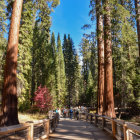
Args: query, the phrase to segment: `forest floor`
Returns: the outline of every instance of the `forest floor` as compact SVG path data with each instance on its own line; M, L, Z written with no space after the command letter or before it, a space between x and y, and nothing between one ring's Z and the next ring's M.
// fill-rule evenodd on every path
M34 113L36 114L24 113L18 113L19 122L22 123L24 123L28 121L35 121L45 119L47 118L47 115L46 114Z
M140 116L135 116L130 119L124 121L126 121L133 124L140 126Z

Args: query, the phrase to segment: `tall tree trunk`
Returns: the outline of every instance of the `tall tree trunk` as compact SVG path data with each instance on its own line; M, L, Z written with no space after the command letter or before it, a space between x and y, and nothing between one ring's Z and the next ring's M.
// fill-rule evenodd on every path
M96 0L96 10L97 26L97 35L98 51L98 114L102 115L103 113L103 105L104 89L104 46L103 31L103 22L101 10L101 0Z
M140 0L135 0L135 4L136 14L137 28L138 40L139 54L139 58L140 56Z
M36 79L35 74L35 62L34 57L33 55L32 62L32 76L31 89L31 97L30 101L31 103L31 107L34 103L34 99L35 85L35 77ZM33 50L33 54L34 56L34 52Z
M15 0L13 6L11 21L10 29L9 34L8 45L7 49L6 62L5 68L4 83L3 91L2 96L2 115L1 122L0 122L2 126L4 125L8 126L10 125L14 125L19 123L18 119L17 100L17 79L16 75L17 69L17 63L18 47L19 31L21 15L22 7L23 0Z
M112 118L116 117L114 108L114 104L113 89L113 83L112 66L112 52L111 35L111 26L110 9L110 3L109 5L110 0L104 0L104 8L105 12L104 19L104 39L105 55L105 88L104 109L104 114Z

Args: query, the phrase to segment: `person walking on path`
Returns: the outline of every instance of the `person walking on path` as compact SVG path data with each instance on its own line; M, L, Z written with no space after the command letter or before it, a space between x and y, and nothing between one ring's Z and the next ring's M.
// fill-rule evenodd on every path
M66 115L67 111L64 107L63 113L63 117L66 118Z
M71 120L73 116L73 112L72 107L69 112L70 114L70 118Z
M76 119L79 120L79 110L77 108L76 113Z
M55 112L58 113L58 109L56 109Z
M50 110L49 113L49 119L52 119L53 115L53 110Z
M61 114L61 109L60 108L58 110L59 118L60 120Z

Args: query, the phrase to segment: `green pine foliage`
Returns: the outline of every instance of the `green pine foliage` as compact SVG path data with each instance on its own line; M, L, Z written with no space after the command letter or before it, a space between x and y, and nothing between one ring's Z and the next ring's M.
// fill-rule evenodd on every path
M61 43L60 36L58 33L57 42L57 49L58 63L58 80L59 86L58 90L59 88L58 92L59 98L58 96L59 106L61 107L65 105L66 105L66 98L67 94L66 85L66 79L65 70L64 57Z
M129 106L131 103L137 101L137 98L135 98L134 90L136 85L134 86L133 82L136 80L134 79L140 77L136 74L136 70L137 68L136 63L138 55L136 33L134 23L135 22L133 16L133 7L131 2L129 1L122 3L118 3L116 0L114 3L114 7L115 7L112 11L112 34L113 54L113 65L114 71L113 75L114 79L114 91L115 99L116 106L121 107ZM138 89L136 92L139 93Z
M3 38L0 38L0 63L1 61L0 66L0 104L1 102L1 97L3 85L4 79L3 80L4 76L4 72L5 60L6 56L5 53L6 55L6 50L7 40Z
M69 108L70 106L75 104L74 97L76 95L75 90L75 74L76 70L75 65L76 61L75 63L76 59L75 58L76 56L74 44L69 34L67 39L66 35L64 35L63 46L64 59L65 65L66 81L67 95L67 99L66 101Z
M81 69L80 60L78 54L76 53L74 60L75 65L74 68L75 69L74 72L74 94L72 100L73 105L75 106L79 105L80 99L80 95L82 92L82 84Z
M32 59L31 50L33 46L33 41L32 43L33 37L33 5L32 1L28 0L24 0L21 22L20 32L19 37L18 62L18 76L17 74L18 79L17 86L18 84L18 89L19 108L20 110L24 110L29 108L30 106L30 99L31 81L31 63Z
M19 43L18 67L18 94L20 98L19 99L19 108L21 111L27 109L32 105L34 104L34 92L36 91L37 87L41 85L43 86L47 85L52 94L56 96L56 77L54 69L54 65L56 68L56 61L57 57L55 58L50 41L50 35L51 19L50 15L53 9L54 8L59 4L59 0L50 0L49 2L45 0L41 1L34 1L24 0L23 4L23 8L21 20L20 34ZM53 104L56 104L56 100L55 103ZM56 47L55 50L56 52Z
M47 64L48 62L46 61L48 56L47 55L47 48L49 45L45 39L46 37L46 33L44 31L40 30L40 24L37 22L35 22L35 26L33 32L33 39L32 56L32 84L31 83L32 90L31 94L32 96L32 100L34 97L34 93L38 86L42 85L42 86L46 85L46 81L47 73L46 74Z
M83 60L81 61L83 61L82 70L83 91L81 95L79 96L81 96L80 101L81 99L80 103L85 103L85 105L90 106L94 106L96 105L97 89L97 52L96 45L94 41L90 41L90 39L84 38L83 38L81 42L81 49L82 47L81 51Z
M136 30L135 12L134 5L134 1L128 0L127 1L123 0L110 0L111 14L111 26L112 40L111 38L112 43L113 63L113 80L114 90L115 102L115 106L119 108L126 109L130 108L132 109L131 113L132 115L133 113L137 114L140 102L139 103L140 93L139 87L140 79L139 72L140 74L138 60L139 62L138 53L138 49L137 45L138 45ZM95 80L95 85L97 85L96 81L97 77L96 76L95 78L93 73L97 74L97 67L96 62L97 62L96 58L97 56L96 47L92 50L89 52L93 51L92 60L88 63L91 64L92 62L93 69L91 66L90 68L93 78L94 82ZM96 16L95 7L99 5L95 5L95 0L91 0L90 3L90 11L89 13L92 23ZM91 28L93 24L91 23L92 24L86 25L85 25L83 29L90 28ZM86 85L85 89L88 89L87 78L85 78L86 84L84 85ZM93 36L94 40L92 40L93 44L96 42L96 36ZM85 77L87 77L87 73L85 69L83 70ZM85 67L86 67L85 58L83 54L83 63L85 63ZM100 12L104 14L108 11L101 10ZM134 105L137 109L133 109ZM91 35L86 35L86 37L90 36Z
M5 0L1 0L0 3L0 38L5 37L3 36L6 31L6 22L5 22L7 18L6 13L6 5Z
M80 43L81 47L82 59L83 64L82 67L82 72L83 86L83 91L81 95L81 101L80 102L86 103L86 96L87 86L88 80L89 66L90 54L91 56L90 47L89 49L90 45L89 42L86 38L82 38L81 45Z
M1 61L0 66L0 103L1 101L1 95L3 83L4 67L5 60L5 56L7 41L4 37L4 33L6 33L6 25L7 27L6 20L7 19L6 12L6 5L5 0L1 0L0 3L0 63Z
M51 70L49 76L50 77L51 77L49 82L51 85L51 93L53 97L53 104L56 108L58 105L58 85L57 81L59 80L57 80L58 76L57 78L58 74L58 69L56 68L57 66L56 57L57 59L56 48L55 38L54 31L51 36L50 47L51 52L50 52L52 60L52 62L50 68L51 66Z

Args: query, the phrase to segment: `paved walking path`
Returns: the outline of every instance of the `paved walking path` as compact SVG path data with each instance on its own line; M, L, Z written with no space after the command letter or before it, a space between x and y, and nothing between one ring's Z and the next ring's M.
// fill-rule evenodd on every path
M87 121L77 120L71 120L67 118L68 119L61 119L59 124L56 130L56 132L50 135L50 140L112 140L113 138L111 137L106 133L100 129L91 124L86 122Z

